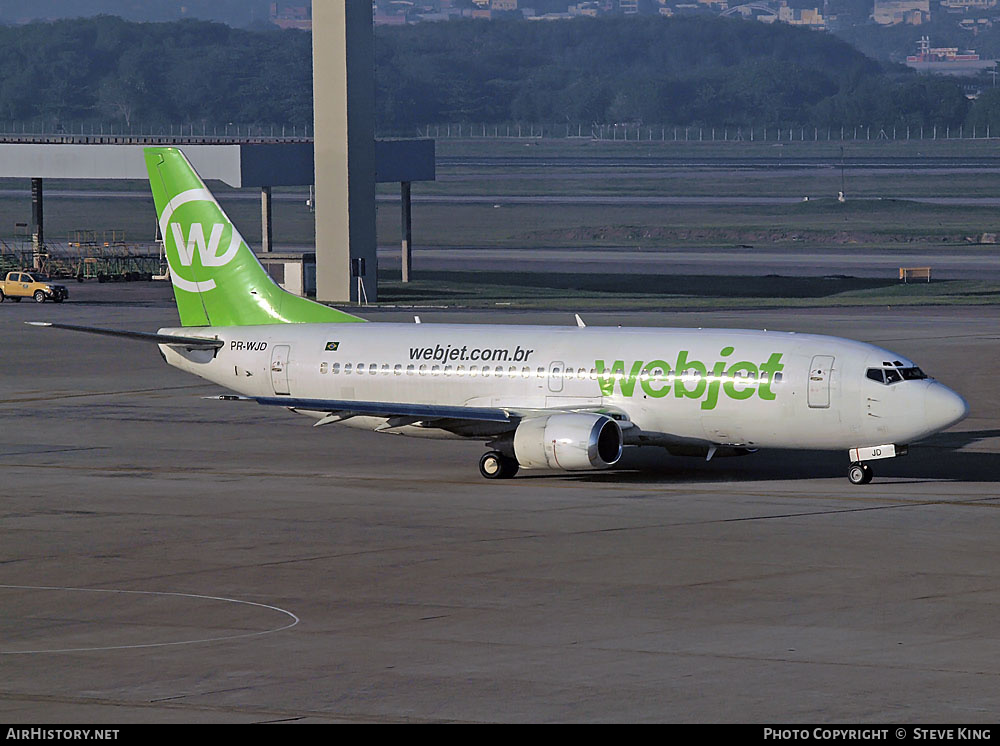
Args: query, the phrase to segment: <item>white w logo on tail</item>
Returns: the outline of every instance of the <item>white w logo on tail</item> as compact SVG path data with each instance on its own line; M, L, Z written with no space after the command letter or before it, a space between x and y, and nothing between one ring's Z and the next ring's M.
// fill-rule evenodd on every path
M180 271L185 267L192 267L196 250L203 269L223 267L234 259L244 242L236 228L229 223L213 223L210 234L206 240L204 224L191 221L186 240L182 224L170 220L176 210L183 205L194 202L208 203L214 214L226 219L211 193L205 188L197 188L182 192L171 199L160 215L160 230L165 239L170 234L176 249L179 266L175 266L169 249L167 255L172 283L178 288L189 292L200 293L216 288L215 280L210 277L198 280L185 278ZM217 254L227 225L231 226L231 243L222 255Z
M239 248L239 240L234 240L227 251L221 256L217 256L218 248L226 225L219 223L214 224L209 238L206 243L203 226L200 222L191 224L187 241L184 240L182 225L172 222L170 226L181 264L188 267L192 265L196 247L203 267L218 267L226 265L235 255Z

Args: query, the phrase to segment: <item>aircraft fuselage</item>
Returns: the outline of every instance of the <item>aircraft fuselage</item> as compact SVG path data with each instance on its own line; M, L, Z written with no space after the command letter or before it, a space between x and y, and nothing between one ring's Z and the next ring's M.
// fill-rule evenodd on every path
M182 352L161 346L169 363L247 396L400 402L525 410L563 410L604 408L621 413L652 442L691 439L713 444L763 448L845 449L915 441L959 421L967 411L965 400L940 383L923 375L912 361L878 346L836 337L752 330L371 323L367 324L298 324L202 328L198 336L221 338L226 344L214 354L204 351ZM385 418L355 417L344 424L371 430ZM417 424L393 432L439 437L448 433L431 432ZM160 333L186 335L191 329L164 329Z

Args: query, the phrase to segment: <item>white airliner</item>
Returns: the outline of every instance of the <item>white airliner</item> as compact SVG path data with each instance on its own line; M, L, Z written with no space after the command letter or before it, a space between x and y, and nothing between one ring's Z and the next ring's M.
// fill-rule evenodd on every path
M675 454L711 457L748 453L763 447L848 451L850 481L858 485L872 481L871 461L904 454L908 444L954 425L969 413L964 398L924 374L912 360L874 345L828 336L746 330L645 328L558 327L442 324L358 323L365 320L285 292L271 280L182 153L175 148L147 148L145 154L181 324L153 334L51 323L41 325L155 341L168 363L238 393L222 399L246 399L312 416L317 426L334 423L374 431L432 438L471 438L485 441L489 450L480 460L480 474L491 479L512 477L520 469L588 470L609 468L619 461L624 446L660 446Z

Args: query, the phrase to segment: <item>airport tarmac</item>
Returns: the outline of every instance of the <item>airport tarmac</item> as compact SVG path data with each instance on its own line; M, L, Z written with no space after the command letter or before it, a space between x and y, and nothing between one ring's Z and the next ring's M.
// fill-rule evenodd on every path
M166 366L151 345L25 326L23 320L47 320L147 330L176 323L168 288L160 285L74 285L65 305L0 305L0 480L0 720L7 723L525 721L539 722L992 723L1000 719L1000 588L994 571L1000 561L1000 397L996 384L1000 307L586 314L588 324L742 326L826 333L874 341L908 356L970 400L970 418L897 460L875 463L876 481L863 488L848 484L846 453L769 452L709 462L632 452L618 470L580 474L524 473L511 481L487 482L478 475L479 443L423 441L311 424L312 420L250 404L202 400L220 390ZM571 309L564 313L420 312L423 321L573 323ZM369 318L407 320L412 313L378 311Z
M774 274L789 277L840 276L897 279L899 267L931 267L934 279L995 281L1000 279L1000 254L994 245L964 246L944 251L938 246L905 248L829 247L821 249L769 245L765 248L744 247L736 248L714 246L646 249L633 247L539 247L530 249L486 247L418 247L411 249L412 263L422 271L459 271L471 269L503 273L514 267L523 272L561 272L570 266L577 273L619 274L761 276ZM399 270L401 259L400 246L379 246L378 253L380 268Z

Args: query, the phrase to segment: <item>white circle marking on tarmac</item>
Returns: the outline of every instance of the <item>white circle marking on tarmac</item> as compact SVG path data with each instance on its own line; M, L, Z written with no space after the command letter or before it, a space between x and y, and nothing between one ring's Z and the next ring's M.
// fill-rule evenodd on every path
M287 630L297 625L300 620L295 614L279 607L239 599L175 592L139 591L112 589L103 589L10 585L0 585L0 589L78 592L189 598L246 605L278 612L288 617L293 621L282 626L271 629L254 632L199 639L126 645L16 651L0 650L0 655L19 655L137 649L159 647L176 646L250 638Z

